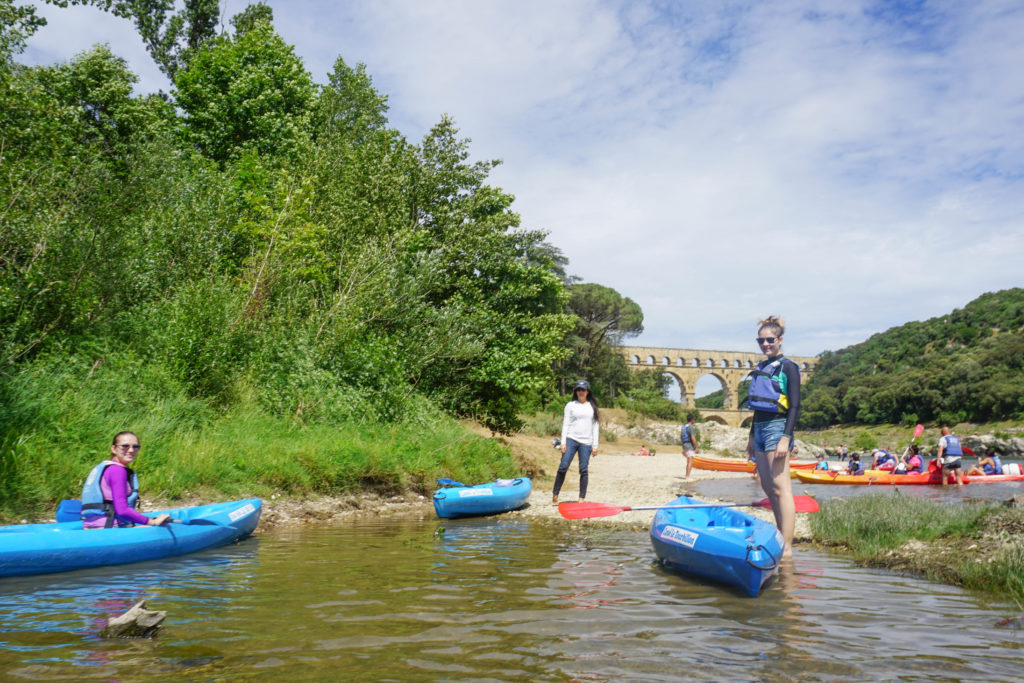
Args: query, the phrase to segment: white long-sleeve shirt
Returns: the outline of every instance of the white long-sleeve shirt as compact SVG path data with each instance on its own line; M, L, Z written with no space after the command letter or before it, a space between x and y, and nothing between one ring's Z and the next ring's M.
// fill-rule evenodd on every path
M594 418L594 410L589 401L582 403L577 400L572 400L565 406L561 437L561 441L564 445L568 437L582 444L589 445L594 449L598 449L599 435L599 423Z

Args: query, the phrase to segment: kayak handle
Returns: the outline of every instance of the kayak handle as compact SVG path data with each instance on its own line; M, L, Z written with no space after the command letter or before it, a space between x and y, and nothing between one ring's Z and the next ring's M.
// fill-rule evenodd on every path
M751 566L758 570L765 571L770 571L776 569L779 563L779 559L774 556L768 548L763 545L759 545L755 546L748 546L747 551L746 562ZM772 560L772 564L769 566L759 566L756 562L752 561L750 556L752 552L756 552L758 550L763 550Z

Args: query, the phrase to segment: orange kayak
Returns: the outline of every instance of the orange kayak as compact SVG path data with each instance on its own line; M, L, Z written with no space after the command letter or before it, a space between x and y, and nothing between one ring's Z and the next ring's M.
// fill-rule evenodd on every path
M740 472L745 472L750 473L754 472L754 464L747 460L724 458L717 458L695 455L693 465L699 469L717 471ZM797 462L790 460L790 469L811 470L816 464L816 462Z
M855 475L841 474L837 471L797 471L792 474L803 483L827 484L874 485L941 485L941 473L935 472L904 474L895 474L873 470L867 474ZM970 476L964 475L963 479L964 483L991 483L1024 481L1024 475L996 475ZM956 483L954 474L950 474L946 483Z

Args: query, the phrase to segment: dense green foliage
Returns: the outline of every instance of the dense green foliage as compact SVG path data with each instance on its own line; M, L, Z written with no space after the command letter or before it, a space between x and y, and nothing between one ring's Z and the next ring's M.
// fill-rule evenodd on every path
M825 352L805 387L801 423L813 427L854 422L871 424L892 423L986 421L1024 417L1024 288L985 294L950 314L920 322L912 322L873 336L868 341L834 352Z
M273 31L269 7L256 5L234 19L235 33L212 37L209 2L188 2L178 15L162 0L92 3L130 17L158 43L175 78L174 98L132 95L136 75L106 46L97 46L66 63L30 68L17 63L16 55L39 22L32 12L0 0L0 298L0 508L14 510L32 495L65 494L115 431L134 427L157 451L191 444L183 433L221 434L229 424L272 424L281 429L339 430L327 443L353 431L422 433L425 447L447 438L449 415L473 417L499 432L516 428L523 405L557 386L555 368L569 353L560 343L572 324L561 256L539 231L522 229L509 194L486 183L497 161L471 161L469 143L446 116L416 145L388 125L386 97L375 90L362 64L352 69L339 57L326 85L315 85L293 50ZM75 453L51 466L71 468L45 487L52 474L24 454L69 449ZM248 479L212 469L206 485ZM371 475L343 468L352 480L379 481ZM148 428L154 411L165 414L163 426ZM195 488L162 482L170 493ZM507 464L487 457L494 471Z

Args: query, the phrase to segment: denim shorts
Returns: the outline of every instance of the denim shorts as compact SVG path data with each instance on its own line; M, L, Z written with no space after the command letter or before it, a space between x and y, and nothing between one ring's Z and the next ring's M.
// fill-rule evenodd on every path
M752 435L753 437L753 450L756 452L766 452L775 450L784 433L786 418L781 418L763 422L757 422L753 423Z

